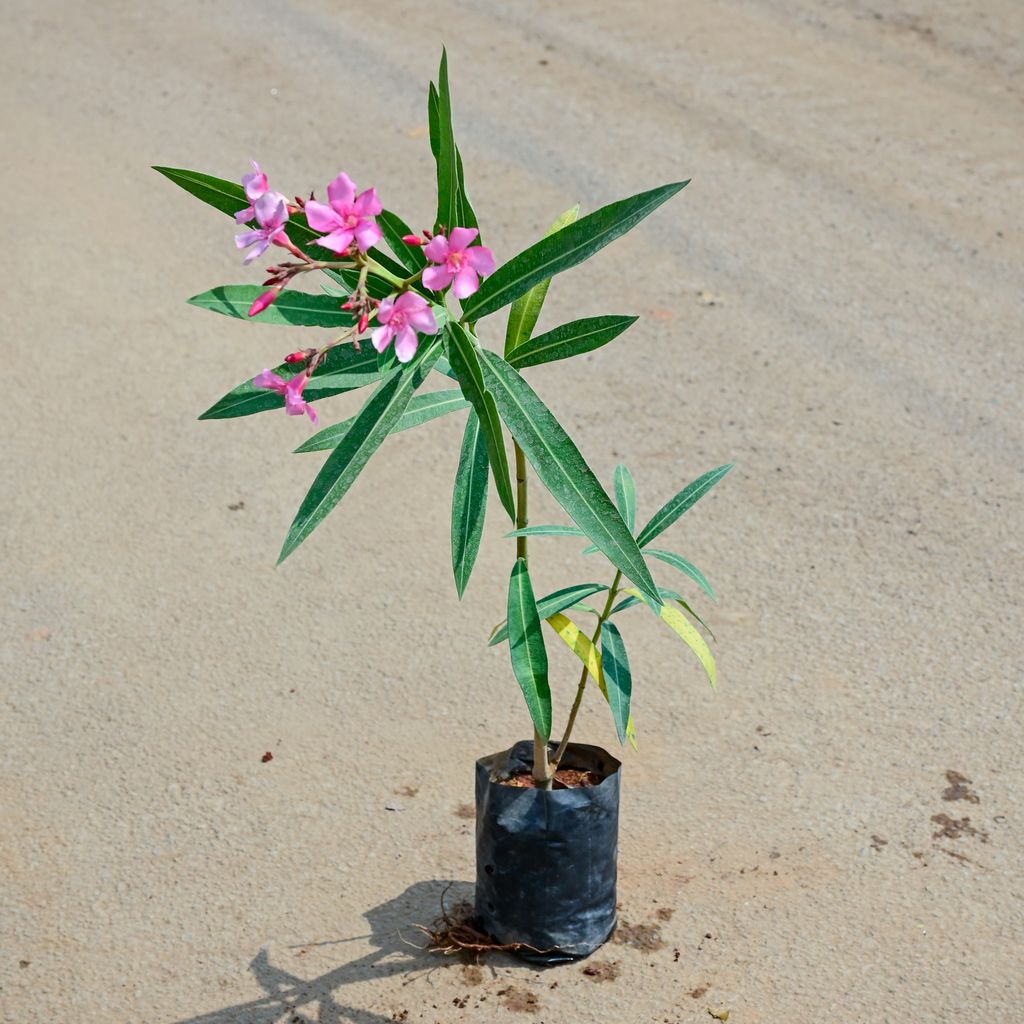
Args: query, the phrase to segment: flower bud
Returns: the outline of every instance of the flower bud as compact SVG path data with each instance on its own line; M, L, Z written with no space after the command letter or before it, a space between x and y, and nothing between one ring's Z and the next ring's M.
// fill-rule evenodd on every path
M342 311L352 311L357 307L357 303L353 301L348 301L343 303L341 307Z
M358 325L357 333L364 333L367 329L369 322L369 314L364 313L360 319Z
M309 350L299 350L288 355L284 358L284 362L288 364L304 363L309 357Z
M402 237L402 241L406 244L412 246L421 246L425 243L420 237L414 234L407 234Z
M283 287L279 285L261 294L252 304L249 309L247 315L250 317L255 317L275 302L280 295Z

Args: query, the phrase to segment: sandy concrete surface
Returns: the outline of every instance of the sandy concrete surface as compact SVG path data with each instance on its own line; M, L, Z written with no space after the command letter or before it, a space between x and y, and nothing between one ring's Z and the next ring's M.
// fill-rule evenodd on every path
M4 216L2 634L2 1019L17 1024L127 1022L384 1024L389 1021L699 1022L728 1009L730 1022L1019 1022L1024 1014L1020 758L1022 519L1022 23L1019 3L773 0L517 3L88 3L10 1L0 41ZM531 373L604 480L624 457L638 477L642 517L702 470L732 458L739 469L666 537L717 583L721 692L712 695L687 651L642 608L621 625L632 645L641 754L625 753L620 936L589 963L542 972L500 957L477 968L419 953L415 924L433 919L445 883L462 896L472 875L472 760L525 734L526 715L503 650L483 646L502 610L512 554L494 505L477 574L461 607L449 575L448 506L462 424L456 415L390 441L340 508L282 569L273 561L320 457L289 454L310 427L279 414L214 424L195 418L214 398L297 345L295 330L229 322L183 304L205 287L258 278L240 267L229 224L147 169L158 162L237 177L255 155L283 187L319 190L342 167L417 225L431 218L433 185L423 95L444 38L451 54L457 126L477 207L500 262L522 249L576 199L588 208L684 175L694 184L642 228L552 287L543 324L599 313L642 313L631 333L588 358ZM594 577L577 544L536 543L538 588ZM553 650L555 700L564 717L576 676L569 652ZM579 738L614 745L610 715L590 700ZM353 414L358 396L321 406L327 423ZM538 497L535 522L559 515Z

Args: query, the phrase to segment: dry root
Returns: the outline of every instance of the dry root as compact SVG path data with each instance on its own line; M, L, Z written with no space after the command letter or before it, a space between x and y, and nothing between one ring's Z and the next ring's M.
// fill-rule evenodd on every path
M476 927L472 907L466 903L459 903L450 914L445 905L445 897L450 887L450 882L441 895L441 916L429 927L419 925L415 926L429 938L429 951L449 955L461 952L472 952L479 955L488 952L514 952L526 951L542 955L552 950L542 950L525 943L500 943Z

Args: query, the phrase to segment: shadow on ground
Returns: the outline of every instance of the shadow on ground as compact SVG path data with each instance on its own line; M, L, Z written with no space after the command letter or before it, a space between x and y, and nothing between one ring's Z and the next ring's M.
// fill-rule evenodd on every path
M425 937L415 929L418 924L428 925L440 916L442 895L449 910L473 897L473 883L433 880L415 883L398 896L365 913L371 929L370 935L304 944L294 948L308 949L365 939L376 948L364 956L308 980L272 964L267 950L262 948L248 967L266 994L251 1001L181 1020L176 1024L392 1024L393 1018L348 1005L337 993L349 984L446 967L461 961L416 947Z

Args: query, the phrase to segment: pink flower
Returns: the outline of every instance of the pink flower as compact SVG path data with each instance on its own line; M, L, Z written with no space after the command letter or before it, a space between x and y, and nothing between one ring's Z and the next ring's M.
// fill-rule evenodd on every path
M479 289L479 275L487 276L495 271L495 262L491 249L481 246L469 247L478 235L477 229L457 227L452 230L449 239L438 233L424 248L425 257L439 266L426 268L422 278L425 287L439 292L454 282L453 293L459 300L468 297Z
M244 232L236 236L236 246L240 249L256 246L245 258L243 263L248 264L260 256L273 243L287 247L289 243L284 226L289 218L287 200L279 193L267 191L254 202L255 216L260 228Z
M373 218L383 210L373 187L357 196L355 185L345 173L341 173L328 186L329 205L310 200L304 205L309 224L314 230L330 232L316 243L340 254L347 250L354 239L360 252L365 252L380 241L383 234Z
M439 331L433 312L424 297L411 292L404 292L395 301L390 297L382 301L377 316L380 326L371 334L372 342L377 352L384 352L394 338L396 356L401 363L409 363L418 349L418 331L431 336Z
M235 214L236 223L243 224L249 222L255 217L254 203L263 195L269 191L268 179L256 161L251 161L255 172L242 176L242 186L250 205L244 209Z
M306 413L314 425L318 422L318 417L314 408L302 398L302 393L309 380L307 372L303 371L287 381L269 369L265 369L251 381L254 387L274 390L285 397L285 408L288 415L294 416Z

